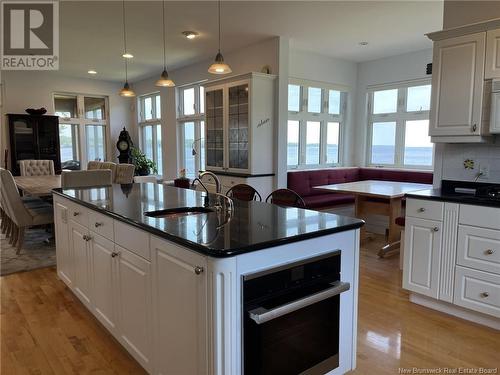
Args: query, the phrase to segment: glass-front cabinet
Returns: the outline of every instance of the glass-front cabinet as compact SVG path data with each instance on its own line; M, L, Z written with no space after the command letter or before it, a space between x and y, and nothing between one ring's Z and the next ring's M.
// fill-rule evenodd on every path
M275 76L261 73L251 73L247 74L210 82L204 85L206 90L206 170L252 174L261 174L272 173L273 153Z

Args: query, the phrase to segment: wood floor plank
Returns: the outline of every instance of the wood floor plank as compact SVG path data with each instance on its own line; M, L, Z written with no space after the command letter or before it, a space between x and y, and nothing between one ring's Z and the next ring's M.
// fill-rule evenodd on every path
M361 250L357 369L351 374L360 375L397 374L399 368L426 367L500 368L500 332L408 302L408 293L401 288L401 277L398 255L381 259L376 254L384 239L377 236L370 236L371 240L364 241ZM8 375L41 374L146 374L140 366L102 326L58 278L54 267L0 277L0 373Z

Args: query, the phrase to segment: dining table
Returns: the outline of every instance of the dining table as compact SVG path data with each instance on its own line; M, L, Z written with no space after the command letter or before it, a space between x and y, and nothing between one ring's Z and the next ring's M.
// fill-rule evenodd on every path
M23 193L24 195L37 196L46 196L51 195L53 189L61 187L61 175L42 175L40 176L15 176L14 179L17 186Z
M387 239L388 244L392 244L400 241L402 228L396 224L395 219L402 215L403 203L403 199L406 193L433 188L432 185L428 184L405 182L391 181L366 180L360 181L318 186L315 189L333 193L346 193L355 196L355 217L366 220L367 216L375 214L389 216L389 221ZM377 254L382 258L388 250L394 248L384 245ZM365 231L363 226L362 233Z

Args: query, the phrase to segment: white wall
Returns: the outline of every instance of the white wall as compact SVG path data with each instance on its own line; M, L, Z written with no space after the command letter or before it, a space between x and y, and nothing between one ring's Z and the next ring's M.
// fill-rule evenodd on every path
M355 105L358 64L354 62L330 57L305 51L290 49L289 58L289 77L328 83L336 85L346 86L347 90L347 110L344 130L342 134L342 141L344 145L342 157L344 165L349 166L354 165L355 155Z
M130 123L130 100L120 97L118 93L121 87L121 83L101 81L96 79L84 79L61 76L57 71L3 71L1 78L3 84L2 113L2 121L6 122L4 114L11 113L25 113L25 108L37 108L44 107L48 110L48 114L54 114L53 92L59 92L78 93L83 94L108 96L109 100L110 122L110 135L107 140L107 156L109 160L116 162L117 150L115 145L120 131L124 125L132 134L136 133L135 124ZM7 126L2 126L1 141L0 145L2 152L8 145L8 131Z
M432 49L419 51L390 57L382 59L360 63L358 65L358 77L356 95L356 115L355 124L356 132L354 138L355 142L354 155L355 153L354 165L365 166L366 164L367 124L367 89L369 86L407 81L432 77L425 74L426 65L432 61Z
M154 86L161 72L162 67L158 66L158 76L151 77L131 84L137 96L154 92L160 92L162 103L166 103L162 109L163 174L163 179L172 179L178 176L178 172L183 166L178 165L177 132L175 88L161 88ZM234 75L255 71L260 72L263 66L269 65L273 74L278 74L278 60L279 38L272 38L257 44L224 54L225 61L230 65ZM177 87L205 80L219 79L206 71L213 60L207 60L179 69L169 71L169 75L174 81ZM137 116L134 105L133 119L137 124Z

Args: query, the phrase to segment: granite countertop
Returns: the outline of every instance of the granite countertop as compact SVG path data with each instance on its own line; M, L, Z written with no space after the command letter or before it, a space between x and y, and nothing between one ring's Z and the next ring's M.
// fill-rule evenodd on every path
M234 212L230 220L226 222L216 212L166 218L157 218L146 216L145 212L171 208L203 206L206 194L207 193L150 183L122 185L115 184L108 187L101 187L77 189L55 189L54 193L122 221L206 255L217 257L226 257L344 231L360 228L365 222L358 219L315 211L293 208L286 208L262 202L250 202L234 201ZM214 195L209 194L210 199L214 199Z
M421 190L409 193L406 194L406 197L411 198L451 202L458 203L476 205L486 206L493 207L500 207L500 200L493 200L488 198L478 197L470 194L460 193L455 192L444 189L429 189L425 190Z

